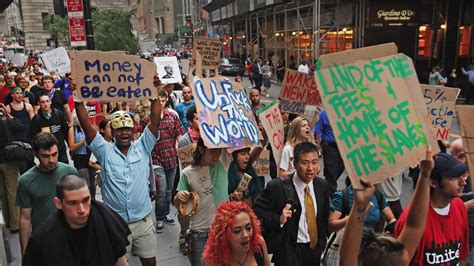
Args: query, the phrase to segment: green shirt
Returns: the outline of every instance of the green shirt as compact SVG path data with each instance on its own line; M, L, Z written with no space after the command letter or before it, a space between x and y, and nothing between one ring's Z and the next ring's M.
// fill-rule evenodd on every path
M195 213L191 218L190 225L190 229L194 231L209 231L211 226L213 217L218 207L221 203L229 200L227 191L228 189L228 178L227 178L230 161L230 157L224 149L220 158L220 159L216 164L207 166L191 165L185 168L182 172L178 185L177 190L180 191L186 190L192 192L196 192L200 198L200 202Z
M38 169L38 167L34 167L22 175L19 180L18 188L16 198L16 205L21 208L32 210L31 217L32 230L43 223L50 214L55 212L56 210L53 200L56 195L56 183L63 177L71 174L78 175L77 170L71 166L58 161L56 169L51 172L45 172Z

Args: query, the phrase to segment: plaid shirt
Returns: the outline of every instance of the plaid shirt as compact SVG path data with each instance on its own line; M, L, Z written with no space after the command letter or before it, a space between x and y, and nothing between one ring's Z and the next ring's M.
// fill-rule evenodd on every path
M182 125L178 116L172 109L166 108L159 128L160 136L151 153L153 165L157 165L167 169L173 168L177 166L177 158L176 143L178 136L181 136L185 131ZM143 118L142 124L150 119L147 116Z

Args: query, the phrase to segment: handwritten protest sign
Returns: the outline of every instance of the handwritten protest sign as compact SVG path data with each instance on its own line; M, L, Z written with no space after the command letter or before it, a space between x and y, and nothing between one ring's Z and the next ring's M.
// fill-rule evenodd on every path
M71 71L71 65L69 57L65 48L63 47L59 47L57 48L49 51L40 55L41 58L45 66L45 68L49 71L53 71L58 75L63 75Z
M303 114L305 111L305 105L312 105L321 106L322 101L318 91L316 82L314 77L312 77L308 74L289 69L286 69L284 79L282 83L279 97L282 111L291 113L296 114Z
M196 148L196 144L194 143L177 149L177 154L180 167L181 170L192 164L193 159L193 154Z
M203 78L205 79L194 78L193 93L198 114L199 114L199 124L200 132L205 144L208 148L232 148L239 149L245 147L255 146L259 144L259 131L249 101L244 92L241 85L234 83L222 78Z
M257 160L253 162L253 166L258 176L269 176L270 174L270 154L269 150L263 150Z
M114 53L94 51L71 51L71 72L76 81L77 89L72 92L79 98L85 101L92 101L96 100L107 101L134 101L142 99L157 98L157 91L153 85L153 77L156 72L156 65L152 62L145 60L133 55L122 55Z
M436 138L439 140L448 140L451 128L452 119L455 113L455 103L461 89L441 86L433 86L422 84L421 85L422 92L427 106L428 113L431 117L432 123L431 123L435 131Z
M154 57L154 61L156 65L158 75L163 84L178 83L183 83L182 79L181 74L179 67L179 65L176 57Z
M193 60L196 60L197 53L199 53L200 57L201 64L198 65L201 66L201 69L209 69L213 70L217 68L220 62L221 51L222 45L222 41L218 39L200 38L195 38L193 56Z
M474 106L462 105L458 105L460 106L456 106L457 116L458 116L462 139L464 151L466 156L468 167L472 177L472 173L474 168L474 123L471 121L474 116ZM474 192L474 182L471 182L471 188Z
M439 149L431 127L429 117L423 101L423 97L412 61L405 55L398 52L394 43L386 44L333 54L320 56L316 73L317 84L333 130L346 169L354 187L361 188L360 178L366 178L374 183L378 183L396 174L402 169L416 164L425 157L427 145L431 145L434 153L438 153Z
M262 125L268 137L269 142L271 146L276 165L280 165L283 148L285 144L284 141L285 134L284 133L284 124L278 107L278 103L275 101L262 108L258 111L258 115ZM277 171L280 169L277 167Z

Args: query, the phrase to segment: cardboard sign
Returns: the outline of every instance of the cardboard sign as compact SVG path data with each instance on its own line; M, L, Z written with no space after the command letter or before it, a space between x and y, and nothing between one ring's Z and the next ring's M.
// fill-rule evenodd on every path
M290 69L286 69L284 79L282 83L279 97L282 111L291 113L296 114L303 114L305 111L305 106L310 105L321 106L322 102L321 97L317 89L317 85L314 77L311 77L310 75Z
M200 63L199 66L203 69L208 69L213 70L217 68L220 62L221 51L222 47L222 41L219 39L199 38L195 38L193 56L193 60L197 60L195 59L198 52L200 56L201 65ZM198 66L198 64L194 65Z
M178 83L183 83L182 79L181 74L179 67L179 65L176 57L154 57L154 61L156 65L157 69L158 76L163 84Z
M226 79L217 77L201 79L194 78L193 93L199 119L200 134L208 148L227 148L240 149L246 147L255 146L259 144L259 130L251 109L251 105L243 90L241 84L233 83Z
M114 53L94 51L73 51L70 53L71 59L71 72L76 81L77 89L72 92L80 99L87 101L110 101L114 102L135 101L142 99L157 98L157 90L153 85L153 77L156 71L156 65L152 62L145 60L133 55L121 55Z
M451 127L452 119L455 113L455 104L458 96L460 92L460 89L441 86L434 86L422 84L421 85L422 92L427 106L428 114L430 115L432 123L431 123L435 131L435 135L438 140L449 140L449 138Z
M194 143L188 145L177 149L177 154L180 167L181 170L192 164L193 158L193 154L196 148L196 144Z
M262 125L268 137L268 139L272 148L273 155L277 166L279 166L281 162L281 158L283 149L285 144L284 141L285 134L284 133L284 125L279 108L278 109L278 104L275 100L258 111L258 115ZM277 171L279 171L279 167L277 167Z
M342 157L347 171L355 188L361 188L360 178L366 178L374 183L378 183L396 174L403 168L416 165L425 157L427 145L431 145L434 154L440 151L431 128L430 121L413 64L411 59L404 54L398 53L394 43L386 44L333 54L322 55L318 62L318 68L315 74L319 90Z
M270 151L268 150L263 150L257 160L253 162L253 166L258 176L269 176L270 174Z
M57 48L49 51L40 55L41 58L44 64L46 69L51 72L52 71L53 71L58 75L63 75L71 71L71 63L67 52L65 48L63 47L59 47Z
M464 105L460 105L456 106L457 116L458 116L462 139L464 151L466 156L468 167L471 173L471 177L474 167L474 123L471 121L474 116L474 106ZM474 182L471 182L471 189L474 189Z

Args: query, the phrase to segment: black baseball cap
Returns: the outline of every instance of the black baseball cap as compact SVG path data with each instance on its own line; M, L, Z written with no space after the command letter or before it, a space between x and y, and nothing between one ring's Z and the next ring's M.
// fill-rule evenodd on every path
M437 155L434 159L435 165L430 178L433 179L441 180L443 176L446 177L460 177L464 175L468 170L467 165L461 162L449 154L442 153Z

